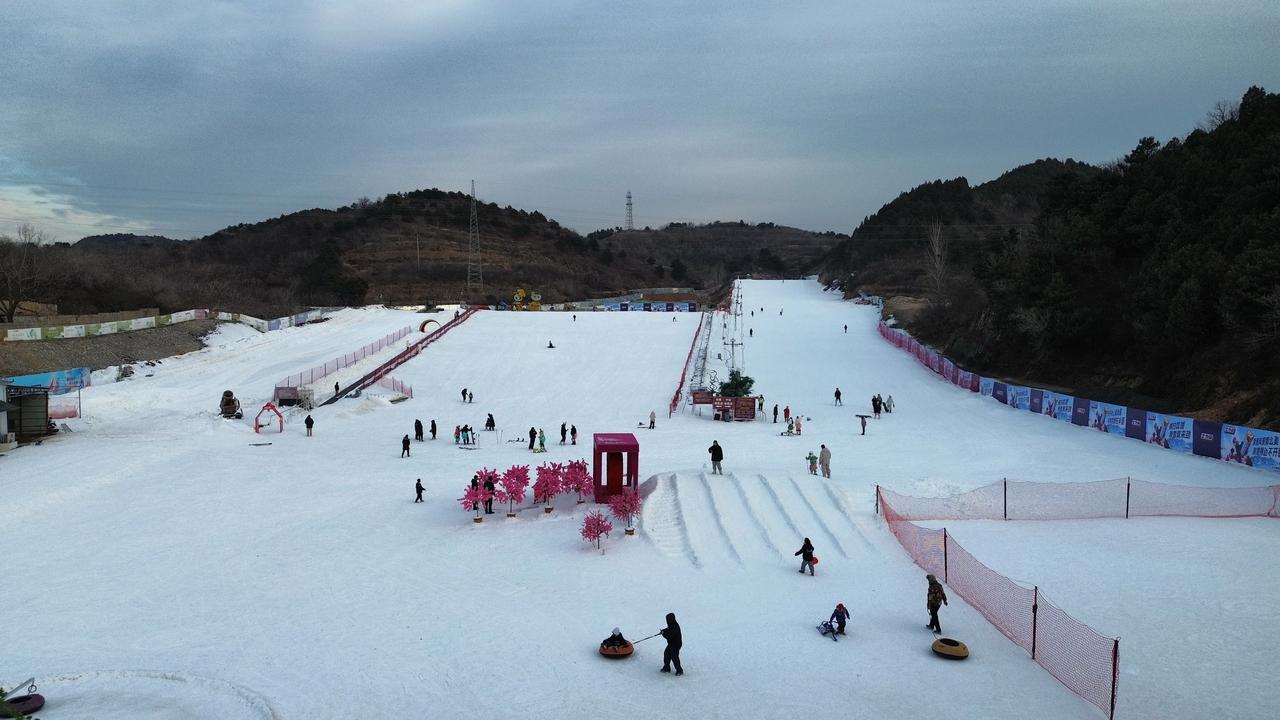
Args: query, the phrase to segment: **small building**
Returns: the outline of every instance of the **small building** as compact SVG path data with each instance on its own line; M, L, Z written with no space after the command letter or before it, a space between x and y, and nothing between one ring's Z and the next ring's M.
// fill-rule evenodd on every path
M638 465L639 445L634 435L630 433L594 433L593 438L593 459L594 494L596 503L607 502L609 497L623 493L628 489L634 491L638 489ZM605 461L602 466L602 455Z
M7 384L3 386L7 432L16 435L17 442L31 442L51 434L48 397L48 389L41 386L24 386Z

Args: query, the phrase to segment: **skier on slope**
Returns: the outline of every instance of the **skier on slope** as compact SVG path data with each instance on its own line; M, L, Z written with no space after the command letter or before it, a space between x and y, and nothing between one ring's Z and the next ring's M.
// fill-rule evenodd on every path
M810 576L814 575L813 553L814 548L809 538L806 537L801 548L794 555L802 557L802 563L798 572L803 574L807 566Z
M927 592L927 606L930 616L930 622L926 627L937 633L941 633L940 625L937 613L941 605L948 604L944 588L938 581L934 575L928 574L926 577L929 584Z

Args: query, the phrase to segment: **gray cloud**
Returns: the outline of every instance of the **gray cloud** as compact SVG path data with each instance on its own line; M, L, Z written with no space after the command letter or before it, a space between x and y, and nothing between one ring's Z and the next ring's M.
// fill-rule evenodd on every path
M1049 155L1102 162L1123 155L1141 135L1183 135L1217 99L1237 99L1249 84L1275 85L1280 71L1280 11L1273 3L1079 2L826 3L418 2L344 4L321 2L0 3L0 192L0 225L31 219L66 240L95 232L147 228L184 238L306 207L347 205L353 198L421 187L463 188L474 177L484 199L542 211L582 231L621 223L623 193L634 191L639 223L739 218L845 231L900 191L935 177L990 179L1009 167Z

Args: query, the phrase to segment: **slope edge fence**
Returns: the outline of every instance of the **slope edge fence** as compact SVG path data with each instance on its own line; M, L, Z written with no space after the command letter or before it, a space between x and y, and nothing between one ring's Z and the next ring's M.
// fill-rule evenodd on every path
M703 325L706 319L705 313L700 316L699 323L692 338L690 346L678 383L677 387L669 406L669 417L674 414L680 403L688 371L689 365L693 357L694 351L699 339Z
M1144 442L1177 452L1195 455L1272 471L1280 472L1280 432L1160 413L1097 401L1042 389L1006 383L965 370L937 351L921 343L905 331L891 327L881 320L877 330L885 340L915 357L918 362L953 384L994 399L1005 405L1061 421Z

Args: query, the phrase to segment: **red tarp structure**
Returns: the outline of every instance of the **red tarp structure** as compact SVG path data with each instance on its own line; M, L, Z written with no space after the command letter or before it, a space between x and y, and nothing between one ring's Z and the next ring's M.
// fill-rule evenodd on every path
M638 489L638 469L639 443L632 433L594 433L593 438L593 469L595 502L600 503L607 502L608 498L628 490L634 491ZM605 461L602 467L602 455Z

